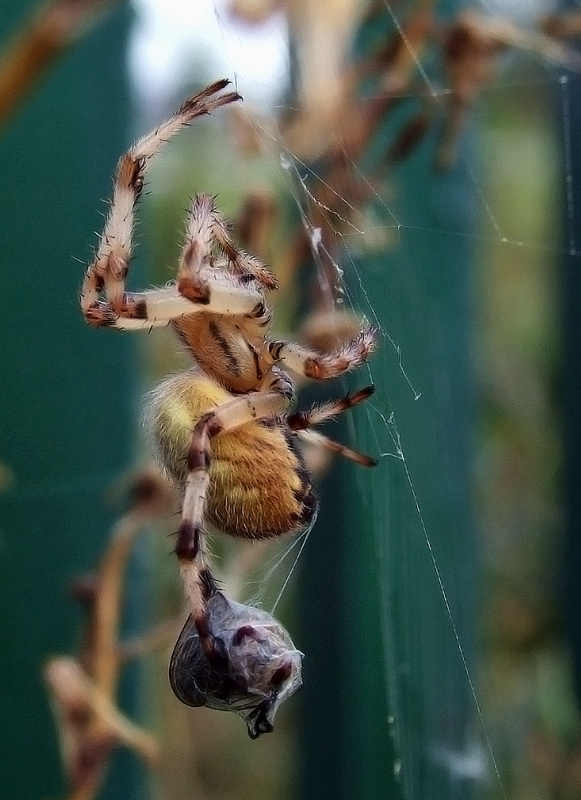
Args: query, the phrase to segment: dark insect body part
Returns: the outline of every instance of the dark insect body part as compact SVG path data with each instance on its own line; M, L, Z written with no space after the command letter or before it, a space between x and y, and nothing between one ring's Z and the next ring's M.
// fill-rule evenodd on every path
M323 380L340 376L364 363L376 345L378 330L372 326L363 327L357 336L329 354L291 343L268 338L271 316L265 294L278 286L275 278L259 260L236 246L210 195L196 195L190 205L176 281L162 288L130 294L124 290L131 256L135 206L143 187L145 169L167 141L196 118L241 99L237 93L223 91L229 82L220 80L183 104L172 117L134 144L118 163L111 205L94 259L86 273L79 303L89 325L148 331L151 327L171 324L197 366L164 381L151 395L146 414L160 465L182 493L182 515L175 548L194 627L205 655L217 653L223 603L213 584L205 548L205 526L208 521L223 531L239 538L262 539L299 532L312 525L318 508L310 479L296 442L310 434L309 428L368 399L372 387L306 412L290 413L295 392L293 375ZM313 432L313 442L369 467L374 460ZM238 675L238 666L223 663L218 681ZM199 666L193 651L194 675ZM183 674L184 658L182 653L179 673ZM210 622L210 604L216 609ZM268 636L277 637L267 625ZM236 650L228 649L228 660Z
M302 685L301 674L302 655L294 646L287 632L270 614L259 609L232 601L215 589L206 601L206 628L202 634L190 616L179 637L170 661L170 680L173 691L183 703L195 707L206 706L214 709L234 711L246 721L249 735L252 739L273 730L274 717L281 703L297 691Z

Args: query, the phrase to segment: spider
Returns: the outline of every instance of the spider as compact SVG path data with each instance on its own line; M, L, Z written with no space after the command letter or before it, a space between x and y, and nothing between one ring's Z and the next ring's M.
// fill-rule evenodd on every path
M276 279L258 259L235 246L211 196L200 193L191 200L176 281L167 286L133 294L124 291L132 249L133 210L143 190L145 169L167 140L198 117L242 98L235 92L223 92L229 82L222 79L183 103L174 115L136 143L120 158L115 175L112 201L94 260L86 271L80 299L82 311L89 325L148 331L152 326L171 325L193 358L195 367L166 380L152 393L146 414L161 467L182 491L182 514L175 547L191 616L173 654L171 680L178 697L188 703L182 675L185 662L193 663L202 651L216 674L232 676L223 637L226 617L244 618L230 606L225 608L208 564L204 532L206 522L235 537L263 539L304 530L314 523L318 505L296 439L310 437L323 446L367 466L375 463L369 458L308 429L314 425L369 398L373 386L308 411L289 412L296 391L290 373L319 380L337 377L365 361L377 342L377 329L365 326L357 337L330 355L267 337L272 315L266 304L266 292L277 288ZM274 693L284 694L286 685L295 680L301 659L283 659L283 666L275 672ZM257 625L239 623L233 645L264 638ZM196 653L184 658L184 636L195 639ZM256 734L270 729L265 714ZM223 679L214 694L228 695ZM240 694L241 680L230 681ZM192 705L201 704L194 690Z

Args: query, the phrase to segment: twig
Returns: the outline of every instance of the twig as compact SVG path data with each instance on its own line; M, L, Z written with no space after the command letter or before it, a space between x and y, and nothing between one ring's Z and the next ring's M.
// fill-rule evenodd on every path
M120 0L52 0L36 8L31 16L7 44L0 55L0 126L2 126L33 85L63 51L86 32L109 8L116 4Z

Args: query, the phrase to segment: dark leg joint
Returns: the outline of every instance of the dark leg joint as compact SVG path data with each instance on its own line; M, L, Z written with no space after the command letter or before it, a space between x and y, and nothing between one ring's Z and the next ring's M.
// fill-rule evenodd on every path
M203 415L198 422L196 426L196 432L204 430L208 437L211 438L219 434L223 430L223 426L215 413L212 411Z
M269 343L269 352L274 361L280 360L280 354L285 344L285 341L273 341Z
M310 427L310 415L306 412L299 411L292 414L288 415L287 419L287 423L290 429L295 431L302 430L306 429Z
M259 302L250 313L249 316L253 318L260 318L265 314L267 310L264 302ZM251 276L252 278L255 276Z
M193 472L202 470L207 471L210 465L211 459L210 453L206 447L200 447L193 444L188 451L186 463L189 472Z
M210 289L208 285L204 283L195 282L188 278L180 278L178 285L178 290L184 297L194 303L202 305L208 305L210 302Z
M201 530L193 526L190 521L184 519L178 532L178 537L175 552L180 560L192 561L196 559L200 551L200 544Z
M147 303L145 299L140 299L139 301L135 302L134 306L133 313L134 318L141 319L148 319L148 314Z
M212 595L218 591L216 583L209 569L205 568L200 571L199 579L204 600L208 600Z
M221 666L227 662L227 658L221 650L224 649L218 646L218 640L215 639L210 629L206 612L201 612L195 618L195 624L199 637L202 648L207 658L215 665Z

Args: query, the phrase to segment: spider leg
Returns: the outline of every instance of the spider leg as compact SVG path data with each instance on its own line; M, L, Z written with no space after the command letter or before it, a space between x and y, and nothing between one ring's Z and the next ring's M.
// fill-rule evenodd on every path
M237 249L228 236L226 225L216 210L213 197L207 194L199 194L193 198L188 211L185 239L178 270L178 290L185 297L195 303L206 306L212 302L210 287L212 272L207 269L210 261L212 247L215 243L224 253L229 262L233 265L238 276L252 276L265 288L274 289L277 285L276 280L256 258ZM237 278L235 286L245 285Z
M163 326L174 320L204 311L209 311L228 316L257 314L264 307L263 296L258 290L232 283L208 279L205 284L209 300L207 304L194 303L182 295L175 284L170 284L162 289L156 289L132 294L133 316L119 315L108 302L98 301L85 311L85 319L92 325L105 327L109 326L129 330L147 330L152 327Z
M144 313L141 294L132 296L125 293L125 285L131 256L135 205L143 190L145 171L148 163L170 138L192 122L196 117L207 114L222 106L240 99L239 95L233 92L217 94L229 84L223 80L210 86L184 103L171 118L135 143L126 154L122 156L117 166L111 205L93 262L86 272L80 298L81 307L88 322L95 325L110 324L110 317L122 317L132 319L144 319ZM106 303L98 302L103 291L106 299Z
M200 194L193 198L188 211L185 240L178 269L177 278L178 291L187 299L202 306L208 305L210 298L210 294L208 282L202 272L210 257L212 242L212 217L214 213L214 205L213 198L207 194Z
M336 399L314 407L308 411L299 411L287 416L286 420L288 427L295 431L302 430L312 427L367 400L375 392L375 387L370 385L352 394L348 394L342 398Z
M352 394L348 394L344 397L315 407L308 411L301 411L288 415L286 421L289 428L298 432L301 438L307 439L324 447L329 450L358 463L365 466L377 466L377 461L366 455L358 452L317 432L308 429L367 400L374 392L374 386L368 386Z
M255 257L236 247L230 237L227 224L215 209L213 209L211 223L212 234L217 244L238 272L243 275L249 275L256 279L264 288L270 290L278 288L278 282L275 276Z
M190 606L190 610L200 637L201 644L208 658L219 658L214 637L210 634L207 620L206 607L207 600L217 589L207 566L203 530L207 492L210 478L209 471L211 460L211 441L215 436L243 425L253 420L277 417L284 409L288 400L278 392L263 393L259 392L229 400L206 414L195 424L187 457L188 472L185 485L181 523L178 532L175 551L179 559L181 572Z
M337 377L355 368L365 361L375 347L378 336L378 329L373 326L366 326L357 337L331 354L320 353L295 343L280 341L269 342L270 357L276 362L282 362L280 366L297 374L318 380L322 380Z
M320 446L336 454L363 466L370 467L377 466L378 461L363 453L354 450L324 435L319 432L306 429L298 431L299 437L304 440Z

